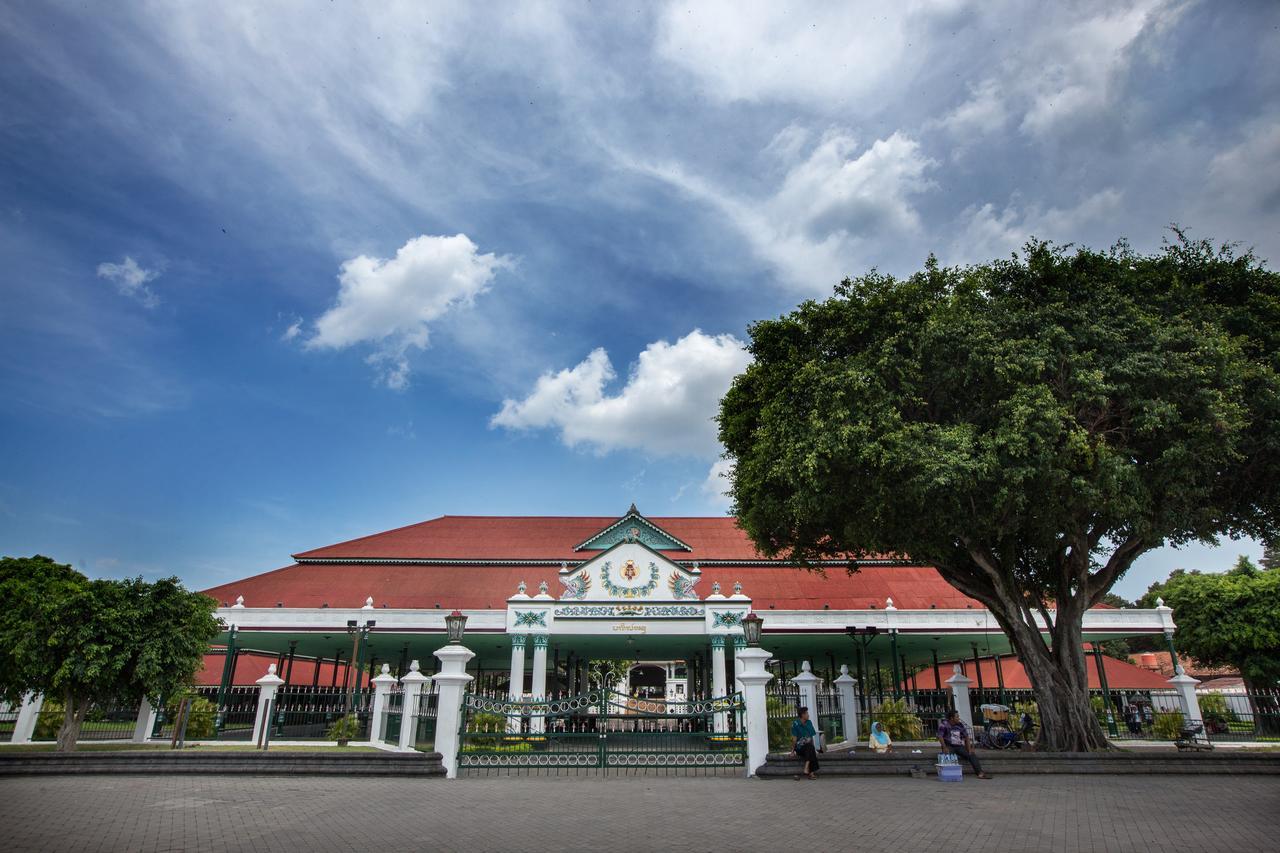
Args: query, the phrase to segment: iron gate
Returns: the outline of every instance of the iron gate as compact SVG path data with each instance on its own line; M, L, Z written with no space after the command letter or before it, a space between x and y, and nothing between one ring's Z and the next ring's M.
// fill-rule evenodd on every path
M577 772L628 771L647 767L682 772L742 767L746 761L746 747L742 724L743 706L740 693L712 699L677 700L641 699L601 688L588 692L541 701L518 701L488 693L469 693L464 696L458 760L459 770Z

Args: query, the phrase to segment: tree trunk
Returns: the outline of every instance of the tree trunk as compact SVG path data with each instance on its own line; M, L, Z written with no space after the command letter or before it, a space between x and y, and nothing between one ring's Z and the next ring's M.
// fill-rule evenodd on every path
M83 722L90 708L90 699L77 699L68 694L65 698L65 705L64 720L58 732L56 750L60 752L67 752L75 750Z

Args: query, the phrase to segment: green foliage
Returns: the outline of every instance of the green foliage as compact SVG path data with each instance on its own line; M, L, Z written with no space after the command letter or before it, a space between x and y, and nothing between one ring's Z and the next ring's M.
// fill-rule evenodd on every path
M788 715L795 710L792 705L779 697L769 696L766 700L766 708L768 720L768 727L769 749L776 752L782 751L789 752L794 745L791 733L791 727L794 717Z
M330 727L326 734L327 739L341 742L353 740L360 734L360 723L356 714L348 714L337 719Z
M494 753L526 753L534 751L534 746L532 743L523 741L515 743L496 745L492 743L482 743L475 741L468 741L463 751L473 751L481 749L485 752Z
M1238 562L1236 567L1223 575L1176 570L1165 582L1152 585L1143 599L1145 606L1153 606L1159 596L1173 609L1177 628L1176 639L1178 650L1204 665L1235 667L1252 687L1272 687L1280 678L1280 569L1261 570Z
M892 740L920 740L923 736L923 725L920 717L911 711L905 698L884 701L879 708L871 713L869 719L860 722L861 737L865 739L870 736L870 727L872 722L879 722Z
M65 716L65 706L57 700L45 699L38 714L33 734L33 739L40 741L55 739L59 730L63 724Z
M1033 701L1028 702L1018 702L1013 705L1014 713L1013 718L1010 725L1021 730L1021 718L1023 713L1029 713L1033 721L1036 730L1040 730L1040 717L1038 705Z
M1156 738L1173 741L1177 739L1180 735L1184 720L1183 714L1179 711L1163 712L1155 714L1153 725L1153 734Z
M1259 563L1263 570L1269 571L1280 567L1280 541L1264 542L1263 553Z
M42 556L0 559L0 696L13 702L30 690L60 699L83 720L93 702L102 705L133 705L146 696L156 700L190 682L220 626L213 615L217 603L205 596L186 591L175 577L148 583L139 578L120 580L90 580L69 567ZM79 730L77 721L69 733Z
M1212 723L1223 726L1236 720L1236 716L1230 709L1226 699L1220 692L1209 692L1197 696L1203 720L1207 723Z
M489 748L497 745L505 732L507 717L501 714L489 712L477 712L470 717L467 723L467 731L472 732L490 732L495 733L495 737L489 738L468 737L466 744L475 747Z
M853 554L902 554L936 566L947 582L991 608L1028 670L1046 718L1068 718L1065 704L1083 705L1082 669L1052 655L1034 622L1039 611L1057 607L1049 644L1079 649L1082 619L1144 551L1224 534L1276 537L1280 529L1280 279L1249 255L1179 236L1160 253L1142 257L1122 242L1106 253L1031 242L1019 257L962 269L941 268L934 260L905 281L874 272L842 283L831 300L806 302L788 315L751 326L751 364L722 399L719 435L732 465L733 510L762 553L787 555L801 564ZM1084 749L1102 745L1101 730L1076 731L1068 724L1048 726L1046 747Z
M190 690L183 690L171 698L165 708L166 718L173 723L177 723L177 716L181 700L190 698L191 702L184 738L188 740L202 740L211 739L215 736L216 708L212 702Z

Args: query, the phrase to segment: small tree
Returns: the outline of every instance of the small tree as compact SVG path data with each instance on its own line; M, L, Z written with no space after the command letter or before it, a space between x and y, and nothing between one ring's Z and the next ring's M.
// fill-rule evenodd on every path
M148 583L140 579L90 580L70 567L42 556L0 559L0 696L15 702L28 692L38 692L61 701L65 715L56 740L58 751L73 750L82 725L93 703L138 703L145 696L158 706L161 698L190 683L220 625L213 614L218 604L211 598L185 590L175 577Z
M1220 574L1176 570L1166 581L1151 585L1142 602L1151 607L1159 596L1173 609L1179 650L1206 666L1229 666L1238 670L1243 677L1259 731L1275 729L1280 720L1275 700L1261 692L1275 690L1280 680L1280 568L1261 571L1246 557L1241 557L1230 571Z

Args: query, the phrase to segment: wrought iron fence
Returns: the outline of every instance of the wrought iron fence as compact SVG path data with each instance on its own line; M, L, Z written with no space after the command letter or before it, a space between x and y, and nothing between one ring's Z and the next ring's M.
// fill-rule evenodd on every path
M7 742L11 741L15 728L17 719L21 706L20 704L0 703L0 742Z
M133 735L138 713L138 707L112 704L103 705L94 703L90 708L81 726L78 742L95 741L129 740ZM65 712L61 703L46 701L36 715L35 729L32 737L33 741L55 741L65 719Z

